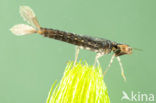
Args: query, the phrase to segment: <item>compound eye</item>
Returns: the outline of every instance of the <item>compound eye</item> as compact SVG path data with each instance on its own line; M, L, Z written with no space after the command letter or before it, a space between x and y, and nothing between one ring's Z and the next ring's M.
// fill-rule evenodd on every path
M132 53L132 49L133 48L129 47L127 49L128 54L131 54Z
M128 51L132 51L132 48L130 47L129 46Z

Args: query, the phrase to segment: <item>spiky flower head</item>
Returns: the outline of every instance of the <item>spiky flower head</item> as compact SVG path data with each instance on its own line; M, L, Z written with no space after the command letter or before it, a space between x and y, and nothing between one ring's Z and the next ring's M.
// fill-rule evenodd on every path
M109 97L107 91L107 89L103 80L102 70L100 66L96 68L95 68L92 66L90 66L86 63L82 63L80 62L73 66L73 64L72 62L68 62L68 63L61 81L60 82L55 88L53 91L53 89L56 83L56 82L53 84L51 89L49 93L49 95L47 99L47 103L110 103Z

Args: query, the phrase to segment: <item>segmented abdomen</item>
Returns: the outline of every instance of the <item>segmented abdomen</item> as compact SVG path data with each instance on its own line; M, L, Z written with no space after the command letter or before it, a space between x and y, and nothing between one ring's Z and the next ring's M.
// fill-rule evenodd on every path
M113 46L111 41L109 40L97 38L93 38L85 36L78 35L73 33L70 33L63 31L53 29L41 28L40 32L41 30L40 34L44 35L46 37L52 38L58 40L66 42L72 44L76 45L82 47L80 48L88 49L95 52L103 52L101 51L106 52L107 50L108 54L112 49L112 45Z

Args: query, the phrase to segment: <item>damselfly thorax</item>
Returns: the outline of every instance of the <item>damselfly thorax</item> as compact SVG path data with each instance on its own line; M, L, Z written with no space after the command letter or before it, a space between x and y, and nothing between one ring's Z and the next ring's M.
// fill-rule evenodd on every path
M37 33L46 37L51 38L58 40L75 45L76 45L76 49L74 65L77 61L77 60L80 48L81 49L86 49L97 53L96 57L95 58L95 62L94 66L96 66L96 62L99 66L100 64L98 60L100 57L106 54L108 54L112 52L114 53L110 61L110 63L106 69L105 72L106 73L110 67L115 57L116 57L119 62L121 68L121 72L124 79L125 80L126 80L121 62L119 56L126 54L131 54L132 52L132 48L125 44L116 43L116 42L101 38L95 38L87 36L80 35L72 33L59 30L51 29L40 27L39 22L38 22L36 17L32 9L27 6L21 6L20 9L20 13L21 15L31 26L24 24L20 24L16 25L13 27L11 29L12 32L17 35L25 35L30 34Z

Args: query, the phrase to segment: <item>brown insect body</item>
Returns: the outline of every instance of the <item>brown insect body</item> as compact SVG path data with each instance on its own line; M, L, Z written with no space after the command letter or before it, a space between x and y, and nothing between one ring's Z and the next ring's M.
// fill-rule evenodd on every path
M86 49L96 52L100 53L104 52L106 54L110 53L112 51L117 55L115 56L120 56L126 54L130 54L131 50L132 49L126 49L131 47L128 46L128 45L116 43L117 42L112 42L112 41L101 38L94 38L86 36L84 36L76 34L63 31L53 29L41 28L40 29L38 32L40 34L45 36L46 37L52 38L58 40L66 42L72 44L79 46L84 49Z
M120 59L119 56L127 54L131 54L132 52L132 48L129 46L125 44L122 44L111 41L106 39L100 38L94 38L86 36L76 34L63 31L53 29L49 29L40 27L39 23L35 15L35 14L31 8L27 6L21 6L20 9L20 13L24 20L26 20L29 25L23 24L18 24L12 27L11 30L14 34L19 36L31 34L36 33L40 34L46 37L52 38L58 40L72 44L77 45L77 47L75 55L75 59L74 64L76 63L78 57L79 51L80 47L81 48L93 51L97 53L95 59L94 67L95 65L96 67L96 62L99 66L100 64L98 59L103 56L103 55L108 54L112 51L115 53L113 54L109 64L107 68L106 69L104 74L106 74L106 73L110 67L116 55L116 57L120 65L121 69L121 73L124 79L125 80L126 80L126 76L125 78L123 67Z

